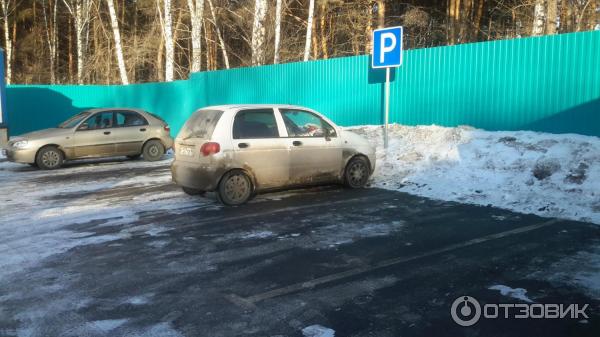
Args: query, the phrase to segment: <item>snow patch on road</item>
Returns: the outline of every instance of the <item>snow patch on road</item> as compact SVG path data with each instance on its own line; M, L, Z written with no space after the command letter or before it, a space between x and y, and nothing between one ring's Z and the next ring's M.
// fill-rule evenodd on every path
M497 290L499 291L501 295L506 296L520 300L525 302L534 303L531 299L526 296L527 290L523 288L513 288L503 285L493 285L488 288L488 289L493 290Z
M596 137L571 134L554 134L525 131L510 132L506 131L498 132L485 131L462 126L453 128L436 126L404 126L395 124L390 126L389 148L387 152L383 149L383 129L379 126L363 126L348 129L367 137L377 148L377 165L372 181L372 186L406 192L435 199L482 205L490 205L522 213L600 223L600 139Z
M312 325L302 329L303 336L306 337L334 337L335 335L335 331L333 330L320 325Z

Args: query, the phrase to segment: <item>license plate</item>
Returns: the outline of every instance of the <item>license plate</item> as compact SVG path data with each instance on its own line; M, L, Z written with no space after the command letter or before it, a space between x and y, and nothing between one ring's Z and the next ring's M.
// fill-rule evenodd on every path
M185 156L193 156L193 152L192 148L188 147L181 147L179 150L179 154Z

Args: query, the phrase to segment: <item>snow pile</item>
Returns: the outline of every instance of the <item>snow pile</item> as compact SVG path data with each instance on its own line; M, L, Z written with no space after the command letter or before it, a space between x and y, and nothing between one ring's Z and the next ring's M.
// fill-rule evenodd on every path
M397 190L431 198L483 205L490 205L519 212L592 222L600 224L600 138L570 134L551 134L526 131L508 132L493 132L464 127L450 128L435 126L423 126L411 127L391 124L388 153L383 150L383 129L379 126L366 126L350 128L354 132L364 135L377 145L377 165L373 178L372 186Z

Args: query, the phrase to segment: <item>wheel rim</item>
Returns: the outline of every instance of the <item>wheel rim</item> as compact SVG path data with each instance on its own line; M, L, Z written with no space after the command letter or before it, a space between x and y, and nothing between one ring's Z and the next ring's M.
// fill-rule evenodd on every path
M352 186L359 186L363 185L366 179L367 175L367 169L363 162L358 161L353 163L352 163L348 171L348 177L347 177L349 181Z
M60 155L55 151L46 151L42 156L42 163L47 167L54 167L58 165L60 160Z
M157 145L153 145L148 149L148 153L152 156L155 157L159 155L160 153L160 151Z
M228 200L229 200L233 203L237 203L242 202L247 199L247 198L250 193L250 184L248 180L243 174L237 174L232 176L226 181L225 186L225 194Z

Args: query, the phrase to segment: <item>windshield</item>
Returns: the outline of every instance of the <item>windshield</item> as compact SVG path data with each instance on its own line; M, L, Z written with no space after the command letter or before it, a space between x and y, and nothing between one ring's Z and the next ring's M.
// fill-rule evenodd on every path
M72 128L78 125L83 119L87 117L90 113L89 111L84 111L70 118L62 123L58 125L58 128Z
M221 116L224 111L216 110L198 110L189 118L179 133L178 138L184 139L193 138L207 138L211 137L217 123Z

